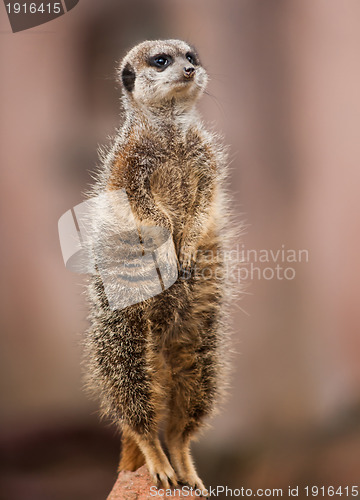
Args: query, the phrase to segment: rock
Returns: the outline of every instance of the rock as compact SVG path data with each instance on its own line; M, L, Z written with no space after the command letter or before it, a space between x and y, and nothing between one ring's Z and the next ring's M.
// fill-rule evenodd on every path
M116 482L107 500L143 500L167 498L175 498L179 499L184 498L203 498L190 493L189 488L183 495L181 492L181 486L178 486L172 494L167 490L161 489L158 492L153 485L150 475L146 466L144 465L135 472L125 471L120 472Z

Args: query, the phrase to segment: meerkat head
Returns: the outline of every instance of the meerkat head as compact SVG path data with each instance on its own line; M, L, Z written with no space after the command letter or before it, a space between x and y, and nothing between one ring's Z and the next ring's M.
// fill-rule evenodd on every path
M178 104L183 108L191 107L204 90L208 79L206 71L201 65L195 49L183 41L177 40L158 41L146 41L136 46L127 53L120 66L119 76L123 86L125 100L134 106L143 106L151 108L165 108L169 105Z

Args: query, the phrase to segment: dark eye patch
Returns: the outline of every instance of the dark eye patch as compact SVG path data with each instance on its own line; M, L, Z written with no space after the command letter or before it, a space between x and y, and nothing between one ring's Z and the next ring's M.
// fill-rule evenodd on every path
M173 62L173 58L170 55L162 53L151 57L149 57L148 62L149 65L158 69L163 70L167 67Z
M130 92L132 92L134 88L135 82L135 78L136 78L134 69L133 68L130 64L131 63L127 63L124 68L121 75L123 86Z

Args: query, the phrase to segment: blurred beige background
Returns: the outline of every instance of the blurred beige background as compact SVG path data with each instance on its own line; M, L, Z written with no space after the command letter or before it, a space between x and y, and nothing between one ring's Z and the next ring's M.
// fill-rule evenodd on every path
M128 48L147 38L183 38L195 44L210 75L209 94L203 97L200 105L205 121L222 133L231 150L231 178L229 182L235 214L249 225L239 247L252 250L307 249L309 262L280 263L295 269L295 279L251 279L245 296L233 308L234 342L232 393L222 412L196 446L198 468L207 484L267 488L314 485L352 486L358 484L360 467L360 231L360 3L356 0L196 0L162 0L106 1L82 0L71 12L43 26L12 35L3 3L0 8L1 169L0 173L1 237L1 398L0 439L3 467L0 497L9 500L104 500L115 479L120 442L115 430L97 418L97 406L87 400L81 388L81 336L86 326L86 305L82 292L82 277L64 269L57 233L57 218L81 200L97 163L96 145L106 144L120 122L120 90L114 78L115 61L119 61ZM263 270L275 263L255 263Z

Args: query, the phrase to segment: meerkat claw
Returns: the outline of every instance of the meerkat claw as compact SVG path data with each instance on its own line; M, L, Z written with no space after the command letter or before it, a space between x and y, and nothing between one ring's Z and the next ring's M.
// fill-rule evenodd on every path
M161 487L165 489L170 489L174 488L178 486L178 484L175 472L172 470L169 470L165 471L155 472L151 473L151 475L154 483L158 488Z

